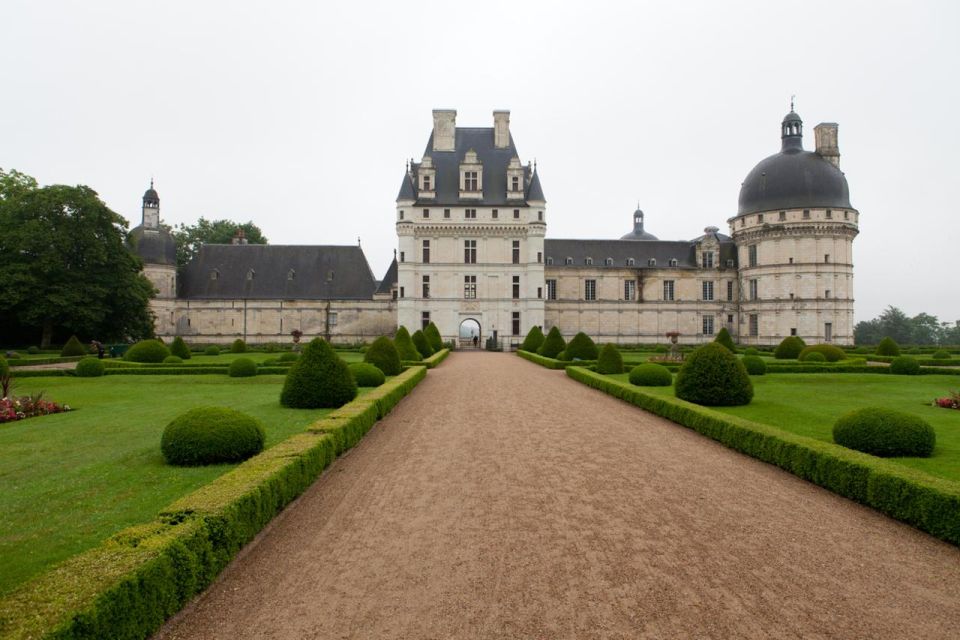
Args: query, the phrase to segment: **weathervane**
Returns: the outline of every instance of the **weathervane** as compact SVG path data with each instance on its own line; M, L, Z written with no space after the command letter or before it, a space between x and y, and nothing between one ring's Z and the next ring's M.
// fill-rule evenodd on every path
M794 111L795 94L793 95L791 95L791 101L790 105L791 111Z

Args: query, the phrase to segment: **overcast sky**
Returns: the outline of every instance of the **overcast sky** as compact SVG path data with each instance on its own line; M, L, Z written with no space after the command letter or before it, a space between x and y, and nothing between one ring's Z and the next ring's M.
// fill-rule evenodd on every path
M953 2L738 2L666 3L450 2L388 3L52 1L4 0L0 32L4 70L0 88L0 167L28 172L42 183L88 184L134 226L140 222L140 197L154 175L165 223L192 223L200 216L256 222L273 244L352 244L359 237L376 278L383 277L395 247L394 204L407 158L421 158L432 125L431 108L455 108L459 126L492 126L492 109L511 109L511 129L523 162L536 158L547 201L548 238L617 238L631 229L631 214L638 202L647 215L647 229L662 239L690 239L735 215L741 181L759 160L779 150L779 125L793 93L805 126L805 147L813 149L813 126L822 121L838 121L841 160L862 225L854 246L857 320L873 318L888 305L960 321L957 199L960 87L960 4Z

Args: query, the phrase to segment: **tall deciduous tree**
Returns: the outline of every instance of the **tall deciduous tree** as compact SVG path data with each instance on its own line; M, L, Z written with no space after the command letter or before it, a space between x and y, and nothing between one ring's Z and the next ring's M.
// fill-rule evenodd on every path
M883 337L890 337L900 345L960 344L960 322L942 322L935 316L923 312L911 318L898 308L890 306L875 319L858 322L854 329L854 336L856 344L878 344Z
M201 217L194 225L180 224L171 231L177 245L177 261L178 267L183 267L198 254L200 247L204 244L230 244L239 228L243 230L245 239L248 244L268 244L268 240L263 235L261 229L252 222L247 222L242 224L224 219L211 221Z
M152 285L142 273L142 262L125 247L126 221L106 206L92 189L82 186L53 185L39 188L34 179L14 171L7 173L0 170L0 325L16 334L40 337L42 346L48 346L56 335L76 334L86 339L112 340L150 336L153 332L153 317L149 308L149 299L155 294Z

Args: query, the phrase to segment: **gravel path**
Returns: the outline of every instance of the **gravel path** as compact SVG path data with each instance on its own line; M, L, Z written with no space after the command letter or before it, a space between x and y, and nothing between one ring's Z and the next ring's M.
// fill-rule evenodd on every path
M278 639L323 638L957 638L960 633L960 550L684 429L509 354L457 353L436 370L353 450L337 462L242 554L210 589L157 634L162 639L263 638Z

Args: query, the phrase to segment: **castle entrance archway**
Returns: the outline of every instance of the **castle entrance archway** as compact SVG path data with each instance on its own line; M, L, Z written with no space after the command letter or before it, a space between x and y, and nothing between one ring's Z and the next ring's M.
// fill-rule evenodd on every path
M481 337L481 325L475 318L467 318L462 321L459 328L459 348L479 348L482 346Z

